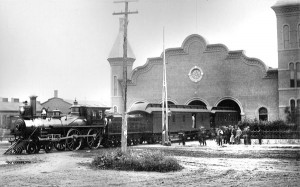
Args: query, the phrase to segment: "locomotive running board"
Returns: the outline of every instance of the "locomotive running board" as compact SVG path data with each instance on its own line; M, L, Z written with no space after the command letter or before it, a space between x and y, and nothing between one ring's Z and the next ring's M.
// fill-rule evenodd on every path
M95 133L94 135L74 135L65 137L57 138L48 138L50 137L44 138L39 138L39 141L59 141L68 139L75 138L75 139L78 138L95 137L94 138L96 137Z

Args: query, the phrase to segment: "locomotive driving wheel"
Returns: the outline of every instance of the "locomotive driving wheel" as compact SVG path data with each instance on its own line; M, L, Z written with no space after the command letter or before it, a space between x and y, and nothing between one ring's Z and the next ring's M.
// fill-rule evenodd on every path
M89 129L88 133L87 134L88 136L86 140L89 148L92 149L97 149L100 145L103 138L101 135L101 131L100 131L96 129ZM93 135L93 137L90 137L90 135Z
M27 144L26 149L26 153L28 154L32 154L37 152L37 146L35 142L31 141Z
M71 137L67 139L66 140L66 145L69 150L73 151L77 150L81 147L82 143L82 138L76 136L81 135L80 131L76 129L70 129L67 134L67 137Z
M54 144L54 146L57 151L61 151L65 150L66 146L65 140L61 140L57 142Z
M49 141L50 142L46 142L44 146L44 149L46 153L50 153L52 151L53 147L53 143Z

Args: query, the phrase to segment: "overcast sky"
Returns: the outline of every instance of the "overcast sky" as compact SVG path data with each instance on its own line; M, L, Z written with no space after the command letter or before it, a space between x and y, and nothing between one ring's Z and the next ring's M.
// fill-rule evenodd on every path
M112 13L124 10L124 4L117 4L110 0L0 0L0 97L18 98L22 101L27 100L30 95L37 95L39 101L43 102L52 97L54 90L58 90L58 96L65 99L96 100L110 105L110 67L107 59L113 44L117 36L119 27L119 16L113 16ZM180 47L185 38L191 34L199 34L205 38L209 44L221 43L226 45L231 50L245 50L247 56L260 59L268 66L277 68L277 51L276 16L270 7L275 4L276 0L139 0L138 2L130 3L128 8L132 11L138 10L138 14L129 15L128 35L130 44L136 57L134 68L146 63L147 58L161 56L163 43L162 39L163 27L165 27L165 44L166 48Z

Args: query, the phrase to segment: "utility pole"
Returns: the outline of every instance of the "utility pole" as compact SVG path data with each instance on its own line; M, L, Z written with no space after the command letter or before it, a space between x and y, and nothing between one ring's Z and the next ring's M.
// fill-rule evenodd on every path
M165 32L163 27L163 82L162 99L162 145L169 145L169 138L168 133L169 135L168 128L169 123L168 120L169 115L168 102L167 83L166 66L165 49Z
M122 116L122 129L121 146L121 150L123 153L127 151L127 112L126 114L127 108L127 63L127 34L128 18L128 14L136 14L139 12L137 11L132 12L128 11L128 3L131 2L135 2L138 0L124 0L122 1L116 1L113 3L125 3L125 12L112 13L114 14L112 15L124 15L125 20L124 21L124 31L123 50L123 87L124 91L123 92L124 110Z

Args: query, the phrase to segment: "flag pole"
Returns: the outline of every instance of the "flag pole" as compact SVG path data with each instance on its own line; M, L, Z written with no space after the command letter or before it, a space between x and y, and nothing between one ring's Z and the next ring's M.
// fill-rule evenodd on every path
M165 50L165 29L164 31L163 43L164 51L164 73L165 79L164 77L165 83L165 110L166 108L165 113L166 118L165 131L165 143L168 143L169 142L168 131L168 120L169 116L168 109L168 100L167 85L166 66Z
M162 94L162 142L161 142L163 146L165 143L165 112L164 108L165 102L165 72L164 57L163 58L163 79ZM163 29L163 56L165 55L164 48L164 26Z
M165 30L163 26L163 83L162 100L162 144L164 145L169 143L168 130L168 116L169 118L168 111L168 98L167 91L166 66L165 49Z

